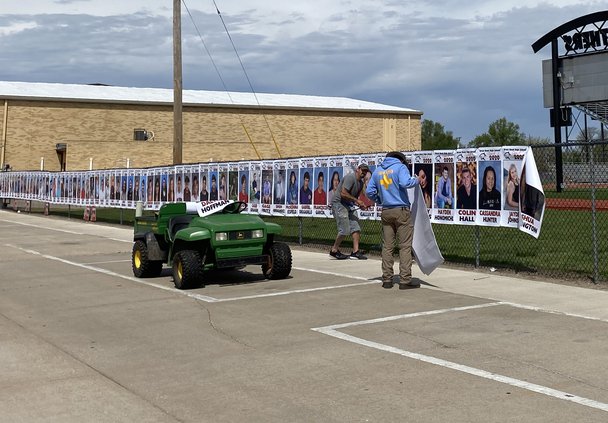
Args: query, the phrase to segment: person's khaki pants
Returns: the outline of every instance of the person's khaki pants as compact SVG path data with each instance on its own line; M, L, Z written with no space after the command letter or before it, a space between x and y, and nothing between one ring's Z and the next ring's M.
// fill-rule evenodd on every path
M392 281L394 260L393 253L396 239L399 249L399 269L400 283L409 283L411 279L412 253L413 227L409 209L404 207L397 207L389 209L383 209L381 215L381 219L383 235L382 262L382 278L383 282Z

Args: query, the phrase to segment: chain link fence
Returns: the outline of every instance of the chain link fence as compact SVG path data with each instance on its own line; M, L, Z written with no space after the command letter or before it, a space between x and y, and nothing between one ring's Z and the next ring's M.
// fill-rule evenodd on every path
M546 206L540 237L536 239L514 228L432 224L438 245L447 263L461 266L537 275L547 278L589 280L598 283L607 283L608 273L608 142L533 145L535 159L544 188L546 199ZM263 217L269 221L279 223L283 228L281 239L292 244L328 252L334 240L337 231L334 219ZM362 220L361 248L369 255L381 256L381 225L379 221ZM97 208L97 221L133 225L134 210ZM51 214L82 219L84 209L53 205ZM563 183L557 184L556 152L561 149ZM34 213L44 213L44 204L32 202L27 211ZM351 243L348 237L341 246L342 251L350 253ZM13 202L12 207L24 211L26 201Z
M536 239L514 228L488 227L432 224L438 244L447 263L465 266L528 274L536 274L545 277L562 279L590 280L598 283L608 281L608 158L608 142L579 143L536 145L533 151L546 196L546 206L540 237ZM337 232L334 220L314 218L268 218L283 225L283 240L292 243L328 252ZM370 255L381 255L381 225L379 221L361 221L362 230L361 241L362 248ZM556 151L561 148L563 164L563 181L558 190L556 166ZM341 248L347 252L352 245L347 237Z

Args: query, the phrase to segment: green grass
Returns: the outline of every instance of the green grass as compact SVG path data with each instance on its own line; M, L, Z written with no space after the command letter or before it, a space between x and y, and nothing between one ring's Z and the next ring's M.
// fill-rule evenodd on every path
M591 200L592 194L590 188L567 188L565 191L559 192L552 190L546 190L544 195L548 198L580 199ZM596 200L608 200L608 189L604 188L600 188L595 190L595 196Z

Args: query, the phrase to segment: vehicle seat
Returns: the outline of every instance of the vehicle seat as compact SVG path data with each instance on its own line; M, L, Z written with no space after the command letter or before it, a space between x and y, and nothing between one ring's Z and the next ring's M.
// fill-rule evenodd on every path
M168 229L169 236L171 241L173 241L177 232L182 229L189 225L194 216L192 215L182 215L174 217L169 220Z

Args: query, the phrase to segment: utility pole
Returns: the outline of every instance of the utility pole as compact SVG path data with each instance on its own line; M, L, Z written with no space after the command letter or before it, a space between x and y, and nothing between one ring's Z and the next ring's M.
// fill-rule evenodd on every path
M174 131L173 152L173 164L182 164L182 158L183 131L182 108L182 60L181 37L181 0L173 0L173 58L174 90L173 113L174 117L173 122Z

